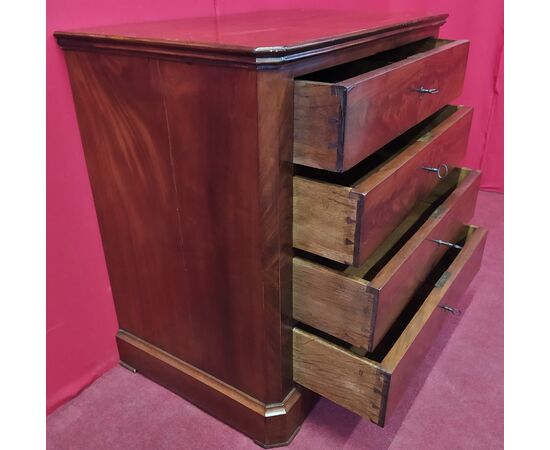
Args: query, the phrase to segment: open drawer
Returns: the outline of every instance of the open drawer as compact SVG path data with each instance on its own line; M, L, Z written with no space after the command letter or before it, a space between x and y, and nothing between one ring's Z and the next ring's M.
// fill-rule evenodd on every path
M450 319L456 311L453 307L465 290L478 270L481 262L486 236L486 230L472 226L463 228L462 249L451 248L423 284L417 289L414 297L374 353L359 354L348 345L322 333L299 326L293 329L293 370L294 380L305 387L382 426L393 410L420 362L436 336L444 321Z
M424 281L430 272L436 267L448 248L457 244L464 226L472 217L475 208L481 173L473 170L456 168L451 170L448 177L436 186L429 196L418 202L411 212L366 261L361 267L345 266L323 258L297 251L293 261L293 315L294 319L369 351L377 346L411 298L414 292Z
M469 45L468 41L453 41L430 38L354 61L305 75L295 80L294 93L294 163L338 172L345 171L455 98L459 96L462 90Z
M293 246L344 264L360 265L400 223L412 209L417 201L429 194L441 179L449 175L449 168L459 163L465 154L473 112L471 108L462 106L446 106L347 172L339 174L299 166L295 167L293 194L294 211L293 224Z

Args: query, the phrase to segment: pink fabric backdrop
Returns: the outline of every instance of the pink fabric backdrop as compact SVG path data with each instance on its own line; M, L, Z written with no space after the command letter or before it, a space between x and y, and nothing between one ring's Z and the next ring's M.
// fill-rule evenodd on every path
M87 175L63 56L52 36L54 30L96 25L249 11L303 7L334 9L353 9L394 11L449 12L451 17L442 30L441 37L472 40L463 96L457 101L476 107L468 154L463 164L484 170L482 188L503 193L503 6L501 0L483 1L475 0L390 0L383 3L364 0L341 0L337 2L322 0L214 0L210 1L130 0L48 0L47 5L47 396L47 411L51 411L78 392L106 370L116 364L118 357L114 339L117 325L92 197Z

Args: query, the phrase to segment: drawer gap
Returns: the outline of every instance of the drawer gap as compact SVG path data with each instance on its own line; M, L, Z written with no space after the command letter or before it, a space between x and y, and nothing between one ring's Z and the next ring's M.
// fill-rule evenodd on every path
M426 52L435 49L452 41L441 39L429 38L399 47L372 55L367 57L304 75L296 78L298 80L332 83L337 83L342 81L389 65Z
M370 360L381 363L390 350L394 345L416 313L432 291L437 282L450 266L459 254L461 250L453 248L449 248L440 261L415 291L409 302L390 328L384 337L375 349L371 352L361 351L350 344L329 334L303 323L297 325L302 329L318 336L336 345L362 355ZM473 227L465 226L461 236L457 243L462 246L470 236L477 229Z
M300 165L294 165L294 176L301 176L319 181L345 186L352 186L360 183L369 177L372 173L398 156L419 141L429 139L433 130L441 124L459 111L459 107L454 105L447 105L420 123L399 136L371 155L358 164L344 172L333 172Z
M347 265L313 253L308 252L302 249L294 248L294 256L319 264L336 271L340 272L344 272L348 267Z
M430 216L434 214L443 203L452 193L469 172L469 171L459 168L453 168L448 177L437 185L435 189L425 198L417 202L411 211L396 229L392 231L373 254L359 267L348 266L344 274L362 278L368 281L372 280L414 234L420 229Z
M419 287L415 291L410 301L405 307L401 313L377 346L374 351L365 355L365 356L370 359L381 363L387 354L394 345L408 324L422 305L438 281L461 251L457 249L451 248L445 252L444 256ZM458 242L462 245L465 241L465 237Z

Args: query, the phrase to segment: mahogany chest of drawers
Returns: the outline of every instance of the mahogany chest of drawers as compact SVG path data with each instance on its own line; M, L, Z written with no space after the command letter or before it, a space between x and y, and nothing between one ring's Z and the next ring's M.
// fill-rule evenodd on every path
M472 108L448 104L461 94L469 43L437 38L447 16L374 16L364 13L297 10L125 25L55 33L59 45L64 49L120 328L117 338L121 361L253 438L263 446L285 445L294 435L319 394L383 426L442 323L458 312L455 305L480 266L486 231L468 223L475 207L480 172L458 166L467 148Z

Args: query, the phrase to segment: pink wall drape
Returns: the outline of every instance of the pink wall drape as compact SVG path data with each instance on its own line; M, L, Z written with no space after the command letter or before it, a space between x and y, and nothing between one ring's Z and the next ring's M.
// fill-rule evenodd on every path
M84 161L67 74L62 55L52 36L54 30L96 25L261 10L295 8L353 9L384 11L449 12L451 17L442 30L441 37L472 40L463 96L457 102L475 106L475 115L465 165L483 169L482 188L503 193L503 1L445 0L391 0L384 2L349 0L332 1L322 0L213 0L209 1L137 0L48 0L47 5L47 397L47 410L51 411L75 394L118 361L114 338L117 325L98 227Z

